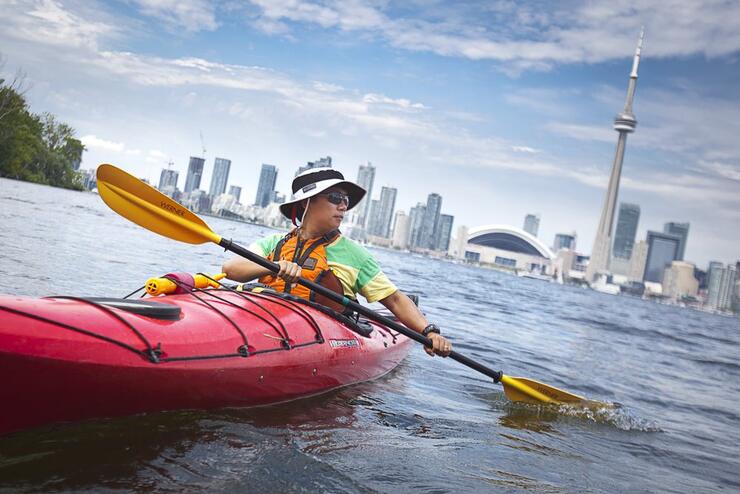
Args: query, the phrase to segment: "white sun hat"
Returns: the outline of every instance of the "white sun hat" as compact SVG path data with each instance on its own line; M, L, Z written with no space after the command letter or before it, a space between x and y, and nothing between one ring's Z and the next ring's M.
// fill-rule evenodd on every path
M337 170L327 167L321 167L307 170L301 173L294 178L292 185L293 199L281 205L280 210L283 215L293 221L302 218L303 214L303 208L300 203L304 200L320 194L330 188L336 186L343 188L349 197L349 203L346 210L349 210L356 206L366 193L365 189L352 182L345 180L343 174Z

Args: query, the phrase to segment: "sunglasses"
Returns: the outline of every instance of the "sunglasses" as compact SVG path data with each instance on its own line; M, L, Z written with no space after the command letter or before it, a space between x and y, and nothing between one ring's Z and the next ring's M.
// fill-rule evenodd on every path
M336 205L343 203L348 206L349 204L349 195L341 192L331 192L324 194L318 194L318 195L326 197L329 202Z

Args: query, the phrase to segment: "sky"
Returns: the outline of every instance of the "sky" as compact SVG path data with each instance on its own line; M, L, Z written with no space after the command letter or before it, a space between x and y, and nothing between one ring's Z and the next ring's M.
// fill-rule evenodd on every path
M50 112L74 128L86 147L82 169L108 161L154 183L171 159L183 185L189 156L201 156L205 146L206 167L201 188L207 190L215 156L233 160L229 183L242 186L242 202L253 202L262 162L278 166L278 190L288 192L296 167L328 155L347 178L356 179L358 166L370 160L376 167L375 196L383 185L398 187L397 208L406 210L435 191L443 196L442 212L455 215L455 227L503 224L521 227L527 212L541 215L539 237L551 246L555 233L577 232L579 252L590 253L618 138L611 124L624 105L628 79L641 26L646 28L634 107L638 128L628 139L618 200L641 205L638 240L670 221L691 223L685 258L704 269L710 260L734 263L740 256L740 2L719 0L507 1L367 0L319 1L286 0L222 1L192 0L0 0L0 50L5 78L21 70L32 112Z

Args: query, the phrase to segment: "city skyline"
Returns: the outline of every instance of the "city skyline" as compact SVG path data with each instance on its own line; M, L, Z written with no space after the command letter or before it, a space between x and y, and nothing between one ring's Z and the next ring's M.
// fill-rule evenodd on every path
M641 24L647 27L636 110L641 130L631 138L625 158L619 200L642 205L638 239L672 221L692 225L684 258L705 267L710 259L734 263L740 242L740 146L735 137L740 131L740 72L735 62L740 44L732 35L740 25L740 7L735 2L712 5L687 2L680 9L650 1L623 11L598 2L572 4L567 7L522 3L508 6L461 3L399 9L392 5L330 3L312 11L312 2L297 2L308 10L282 8L280 2L239 6L185 1L198 15L184 16L168 6L152 7L146 2L110 3L39 2L26 0L9 4L0 14L6 28L0 34L0 50L7 61L3 76L23 68L31 86L27 94L32 111L50 111L74 127L87 146L82 168L92 168L101 162L114 162L155 184L169 159L184 177L189 155L201 154L200 131L210 150L201 188L208 190L214 154L232 159L232 182L244 187L243 197L254 197L260 163L273 163L287 172L309 157L332 155L338 170L353 178L357 166L370 160L382 170L382 182L399 186L397 207L407 210L432 189L441 193L457 224L518 223L530 211L544 211L539 236L550 241L556 233L575 230L582 240L579 250L590 254L597 221L582 211L599 211L615 141L609 122L623 101L624 81ZM290 172L280 175L276 188L288 191ZM409 27L411 38L394 38L400 24Z

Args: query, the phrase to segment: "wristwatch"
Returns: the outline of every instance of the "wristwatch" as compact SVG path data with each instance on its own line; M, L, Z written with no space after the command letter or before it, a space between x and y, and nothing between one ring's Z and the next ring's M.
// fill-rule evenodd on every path
M434 324L430 324L426 326L422 332L422 336L427 336L427 338L430 333L442 334L439 328Z

